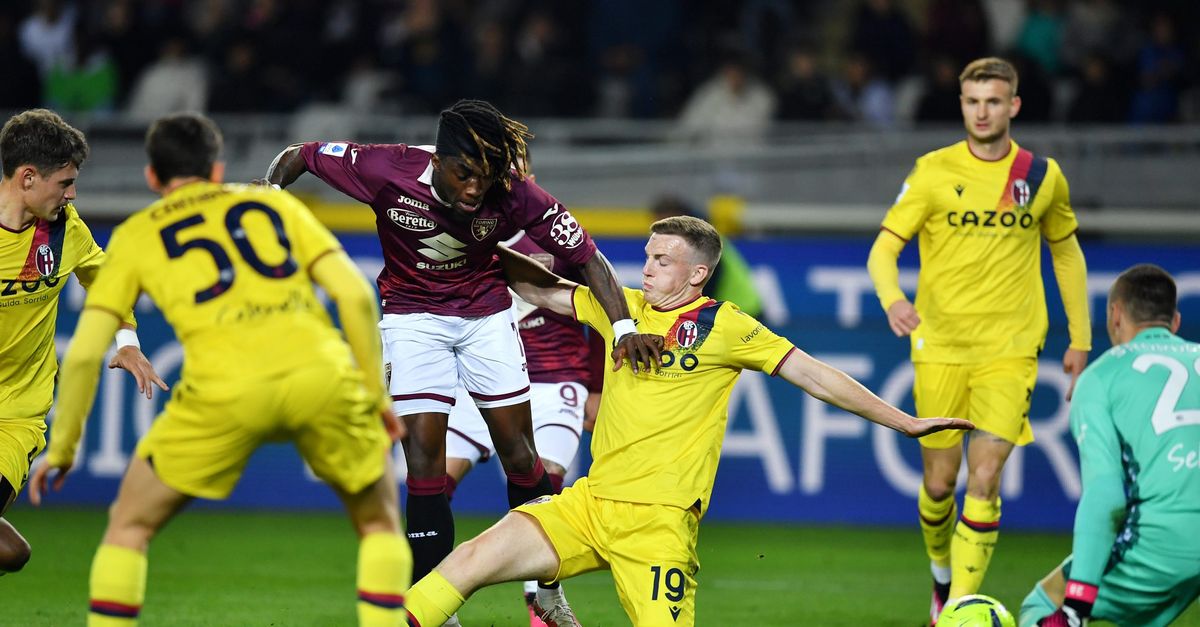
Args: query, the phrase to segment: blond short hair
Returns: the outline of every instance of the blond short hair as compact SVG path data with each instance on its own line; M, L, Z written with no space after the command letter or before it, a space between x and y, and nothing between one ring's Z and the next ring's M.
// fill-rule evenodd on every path
M1007 60L996 57L987 57L974 60L967 65L959 76L960 85L967 81L984 81L993 79L1005 81L1010 84L1012 96L1017 96L1018 80L1018 75L1014 66Z
M654 222L651 226L651 232L656 234L680 236L697 254L697 261L710 269L710 277L720 259L722 248L722 243L720 235L712 225L702 219L690 216L673 216Z

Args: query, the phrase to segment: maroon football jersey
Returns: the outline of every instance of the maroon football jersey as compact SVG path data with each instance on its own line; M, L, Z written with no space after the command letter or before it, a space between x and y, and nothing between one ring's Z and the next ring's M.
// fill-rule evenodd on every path
M589 344L584 326L572 317L559 314L544 308L537 308L523 317L518 323L527 361L530 381L538 383L587 382L589 378ZM557 257L536 244L525 234L508 244L510 248L531 257L559 276L578 283L584 283L579 267Z
M522 231L545 250L570 263L583 265L597 250L589 235L557 200L533 182L513 180L511 193L493 188L473 215L461 221L439 200L432 187L432 146L409 146L402 144L357 144L349 142L309 142L299 151L309 171L340 192L373 207L385 263L377 281L385 314L424 313L470 317L490 315L507 309L512 304L494 246Z

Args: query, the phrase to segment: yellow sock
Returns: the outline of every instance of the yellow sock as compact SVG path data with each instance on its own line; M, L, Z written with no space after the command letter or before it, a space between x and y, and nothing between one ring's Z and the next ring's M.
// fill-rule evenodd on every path
M940 501L933 500L927 493L922 483L919 490L918 505L921 528L927 553L932 563L937 566L950 568L951 543L955 519L956 503L953 494Z
M399 534L381 532L368 534L361 540L359 549L357 582L358 592L357 610L360 627L393 627L405 625L407 618L405 607L404 594L411 581L412 557L410 548L405 538Z
M458 590L435 569L419 581L406 593L406 604L409 615L416 621L415 627L434 627L442 625L465 603L465 599Z
M977 593L980 588L998 538L1000 511L1000 498L992 502L977 499L967 495L964 499L964 504L961 518L957 524L951 545L952 563L952 576L950 598L958 598L965 595Z
M101 544L94 556L90 577L90 609L87 621L88 627L129 627L136 624L144 596L146 583L147 561L144 553L120 546Z

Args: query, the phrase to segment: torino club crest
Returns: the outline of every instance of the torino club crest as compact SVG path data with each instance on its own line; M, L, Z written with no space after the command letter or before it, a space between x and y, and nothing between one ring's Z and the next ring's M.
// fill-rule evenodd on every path
M56 261L52 250L50 246L46 244L41 244L38 247L34 256L34 260L36 268L42 277L49 277L53 275L56 267Z
M482 241L488 237L496 227L498 223L498 218L474 218L471 225L472 234L477 241Z

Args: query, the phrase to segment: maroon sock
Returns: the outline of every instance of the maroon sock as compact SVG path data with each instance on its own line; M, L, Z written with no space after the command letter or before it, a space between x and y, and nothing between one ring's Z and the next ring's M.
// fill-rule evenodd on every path
M507 473L508 480L507 485L509 504L510 508L514 508L538 497L554 493L548 474L545 470L539 457L535 462L533 469L527 473Z

